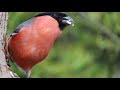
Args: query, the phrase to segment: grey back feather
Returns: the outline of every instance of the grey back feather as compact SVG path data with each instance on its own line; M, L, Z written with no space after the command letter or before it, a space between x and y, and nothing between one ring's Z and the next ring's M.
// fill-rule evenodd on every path
M14 32L14 33L18 33L22 27L26 26L31 24L34 18L32 18L22 23L18 26Z

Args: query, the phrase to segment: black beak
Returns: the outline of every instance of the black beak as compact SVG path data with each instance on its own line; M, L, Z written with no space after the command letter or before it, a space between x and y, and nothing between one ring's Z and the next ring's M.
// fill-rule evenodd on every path
M64 17L62 21L64 23L68 25L70 25L74 26L74 20L69 16L65 17Z

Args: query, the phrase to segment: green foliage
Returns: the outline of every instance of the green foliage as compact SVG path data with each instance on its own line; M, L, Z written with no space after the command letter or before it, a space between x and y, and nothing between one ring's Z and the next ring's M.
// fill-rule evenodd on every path
M33 70L31 77L34 78L38 77L43 78L79 78L77 77L85 78L89 78L93 77L97 78L98 77L102 78L109 77L115 77L113 76L119 77L119 69L120 60L119 62L120 56L119 57L120 50L119 46L120 26L120 20L119 15L120 13L116 12L84 12L86 13L78 12L65 12L73 18L75 22L75 26L73 27L70 26L66 28L63 33L60 37L55 43L50 53L46 59L34 67ZM15 29L19 24L28 19L40 13L41 12L10 12L9 14L8 29L8 37ZM14 71L18 73L21 77L25 76L14 66L12 62L11 63Z

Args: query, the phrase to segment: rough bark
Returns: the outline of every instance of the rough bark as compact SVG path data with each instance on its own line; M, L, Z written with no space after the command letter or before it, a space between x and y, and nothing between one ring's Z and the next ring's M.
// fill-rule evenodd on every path
M8 66L6 61L7 61L5 57L4 49L5 41L6 34L7 28L8 14L8 12L0 12L0 78L17 78L18 76L10 70L10 67Z

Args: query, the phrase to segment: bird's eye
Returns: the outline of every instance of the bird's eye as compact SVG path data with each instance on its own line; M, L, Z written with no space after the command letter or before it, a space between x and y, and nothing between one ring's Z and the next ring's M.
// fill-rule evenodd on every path
M52 15L55 17L58 15L54 14Z

